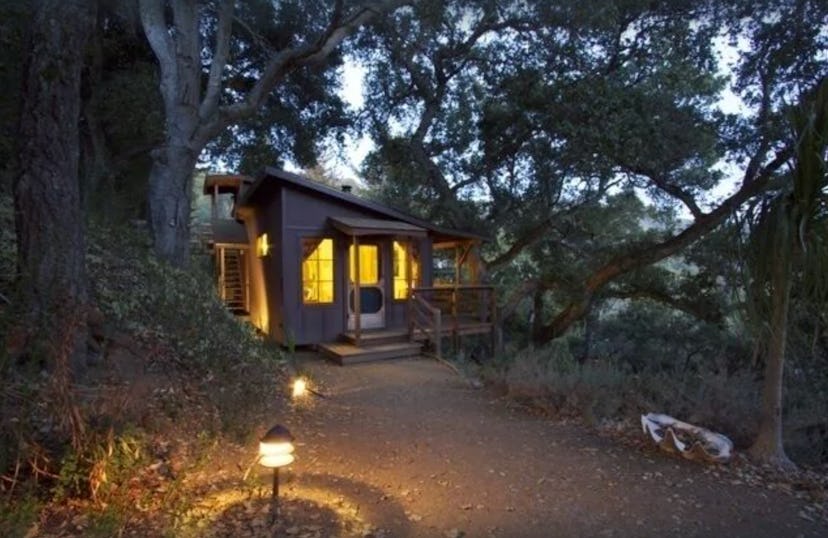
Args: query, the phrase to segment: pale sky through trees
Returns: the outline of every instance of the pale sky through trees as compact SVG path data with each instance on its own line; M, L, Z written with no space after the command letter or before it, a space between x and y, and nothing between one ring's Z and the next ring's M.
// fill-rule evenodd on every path
M361 184L359 173L363 160L375 146L367 135L356 137L351 134L346 134L344 148L329 147L322 158L327 167L339 177ZM739 58L741 44L736 46L730 43L725 35L717 40L716 47L720 55L720 72L731 80L722 92L718 108L725 113L749 113L747 106L731 89L732 71ZM345 58L342 70L342 87L338 95L353 109L358 112L365 106L364 89L365 68L351 58ZM726 177L717 187L712 190L709 202L720 200L733 192L742 172L739 167L728 163L722 163L719 169L725 173ZM684 208L680 208L680 215L690 219L690 214ZM288 163L286 167L297 172L302 171L292 163Z

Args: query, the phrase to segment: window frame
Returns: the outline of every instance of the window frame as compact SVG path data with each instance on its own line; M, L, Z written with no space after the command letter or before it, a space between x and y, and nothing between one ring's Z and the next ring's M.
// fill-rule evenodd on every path
M416 278L412 274L411 283L411 288L416 288L422 282L422 272L421 261L419 255L415 256L413 250L419 254L419 244L413 241L393 239L391 242L391 295L392 301L399 303L407 301L410 290L410 288L406 290L406 296L402 298L396 298L396 283L399 279L408 284L407 275L402 280L395 276L395 269L396 261L394 244L397 243L402 246L406 256L406 263L409 255L407 250L411 249L411 260L419 266L419 270Z
M336 304L337 299L336 270L336 260L337 256L336 247L336 242L332 236L320 235L322 236L304 236L299 238L300 248L299 277L299 287L300 303L302 307L329 307ZM317 276L322 272L319 269L319 263L325 261L331 261L331 271L330 280L317 278L313 281L319 286L324 282L330 282L332 292L330 301L317 301L309 302L306 300L304 291L305 287L304 267L306 260L304 254L304 246L307 241L316 241L317 239L319 243L313 251L317 250L324 240L331 240L331 260L317 258Z

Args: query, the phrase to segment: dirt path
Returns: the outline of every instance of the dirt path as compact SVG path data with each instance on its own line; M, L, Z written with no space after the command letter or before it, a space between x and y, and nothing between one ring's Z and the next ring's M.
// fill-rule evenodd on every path
M828 536L828 525L807 519L803 501L778 491L741 484L718 475L716 468L627 447L577 426L561 425L513 408L487 390L475 390L443 366L430 360L410 360L341 367L306 357L301 363L328 396L282 417L297 439L296 463L285 473L283 508L287 522L278 534L301 536L353 535L360 536L534 537L575 536L740 536L763 537Z

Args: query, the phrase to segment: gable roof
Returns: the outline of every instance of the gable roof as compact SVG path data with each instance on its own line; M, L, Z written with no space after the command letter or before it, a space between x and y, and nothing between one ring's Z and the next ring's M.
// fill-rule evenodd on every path
M428 230L435 234L438 240L457 238L485 241L490 240L487 236L475 233L445 228L412 216L370 200L365 199L349 193L274 167L267 167L257 177L253 184L242 192L239 199L239 205L253 205L260 196L267 190L267 186L274 183L274 179L285 185L314 192L342 203L374 212L386 217Z

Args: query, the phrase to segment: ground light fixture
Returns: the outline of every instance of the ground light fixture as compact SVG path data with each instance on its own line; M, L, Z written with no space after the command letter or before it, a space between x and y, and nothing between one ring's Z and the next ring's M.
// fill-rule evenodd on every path
M294 380L292 388L292 396L294 399L303 397L307 391L307 383L306 379L302 377L299 377Z
M291 396L293 400L302 400L306 395L310 394L323 399L327 398L326 396L310 387L310 384L307 378L301 376L294 379L291 386Z
M278 510L279 478L279 468L291 464L295 459L293 453L294 452L293 437L289 430L279 423L268 430L260 441L259 448L259 462L263 467L273 468L273 485L271 502L273 506L273 510L272 517L276 517Z

